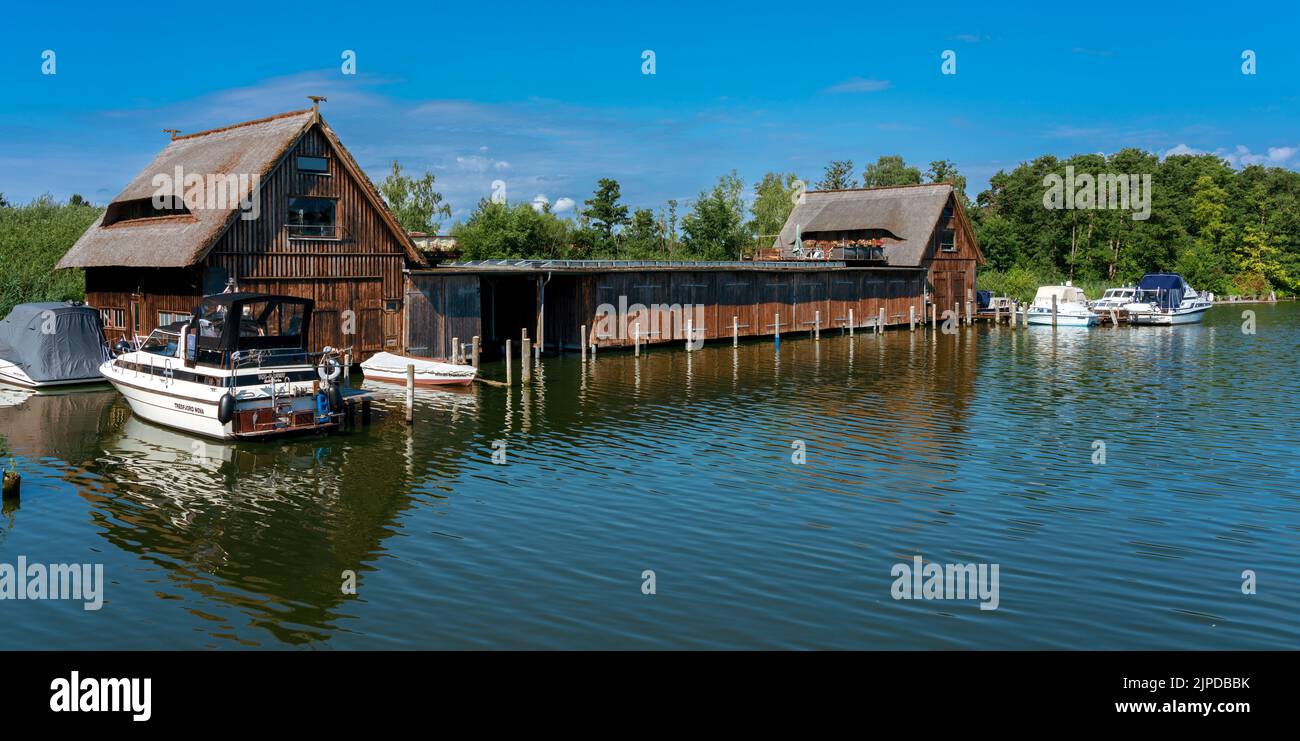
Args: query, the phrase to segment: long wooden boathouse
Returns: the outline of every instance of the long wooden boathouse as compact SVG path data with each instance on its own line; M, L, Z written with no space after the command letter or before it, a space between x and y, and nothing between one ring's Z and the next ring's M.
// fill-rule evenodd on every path
M381 350L440 357L459 353L452 340L478 338L487 357L500 354L506 340L526 335L545 352L675 341L764 336L853 326L896 325L925 320L931 310L962 309L970 298L982 256L960 202L949 183L806 193L762 259L732 262L553 261L541 260L457 262L431 268L313 103L312 108L172 138L150 164L132 180L61 260L59 267L85 268L87 304L100 309L109 339L144 337L155 327L185 319L203 296L235 284L239 290L286 294L316 301L311 344L351 347L359 360ZM173 198L159 200L159 179L174 178Z
M717 262L514 260L460 262L408 272L404 345L414 354L450 355L453 341L479 337L488 355L499 352L505 340L526 334L546 352L578 351L582 346L617 347L682 340L765 336L849 327L890 326L924 321L932 309L965 313L983 257L952 185L942 183L866 190L809 192L793 211L768 260Z

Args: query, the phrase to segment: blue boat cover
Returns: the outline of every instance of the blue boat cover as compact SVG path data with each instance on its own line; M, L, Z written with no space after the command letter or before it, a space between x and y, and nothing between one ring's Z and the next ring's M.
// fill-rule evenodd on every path
M978 290L975 292L978 308L981 309L987 309L990 305L992 296L992 292L987 290Z
M36 383L100 378L99 366L106 359L100 314L93 308L65 303L49 303L18 304L7 317L0 321L0 357L19 367Z
M1188 285L1181 275L1172 273L1152 273L1144 275L1137 287L1137 300L1156 304L1160 308L1165 309L1176 308L1181 304L1184 292L1188 289Z

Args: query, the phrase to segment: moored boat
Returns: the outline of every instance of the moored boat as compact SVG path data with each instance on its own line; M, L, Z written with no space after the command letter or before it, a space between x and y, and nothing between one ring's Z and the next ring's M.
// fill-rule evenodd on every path
M1136 289L1133 302L1125 306L1129 314L1129 321L1133 324L1164 325L1180 325L1200 322L1212 304L1210 300L1193 289L1180 274L1172 273L1151 273L1143 276Z
M334 429L343 421L347 401L366 392L343 388L340 352L328 347L319 353L307 350L313 301L307 299L256 293L227 293L206 297L192 318L156 329L136 350L122 345L117 357L103 364L102 373L124 395L134 414L151 422L213 438L238 439Z
M1125 309L1128 304L1133 302L1136 288L1132 286L1126 286L1106 289L1102 297L1087 304L1093 312L1102 312Z
M0 382L36 389L104 382L99 366L108 358L99 311L83 305L67 302L18 304L0 323Z
M1027 323L1032 325L1079 326L1087 327L1097 323L1100 318L1088 308L1086 297L1082 290L1067 283L1067 285L1043 286L1038 289L1032 304L1027 311Z
M428 358L410 357L381 352L364 361L361 366L365 378L380 381L405 384L407 380L407 365L414 366L414 383L418 386L451 385L462 385L472 383L478 370L472 366L448 363Z

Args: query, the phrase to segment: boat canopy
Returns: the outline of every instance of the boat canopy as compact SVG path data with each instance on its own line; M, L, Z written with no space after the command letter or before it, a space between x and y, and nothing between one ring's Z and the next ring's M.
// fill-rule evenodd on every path
M1172 273L1152 273L1144 275L1137 287L1137 297L1140 302L1151 303L1162 309L1176 308L1181 305L1184 294L1195 293L1181 275Z
M195 335L200 362L219 362L234 351L267 350L287 350L306 351L313 303L310 299L259 293L226 293L205 297L190 321L190 332Z
M1043 286L1038 289L1034 299L1034 304L1041 306L1050 306L1052 302L1052 296L1056 297L1058 304L1070 302L1075 303L1086 304L1087 300L1083 290L1077 287L1056 285L1058 286Z
M0 358L16 365L35 382L44 383L98 377L100 365L106 358L100 313L95 308L63 302L18 304L0 323Z

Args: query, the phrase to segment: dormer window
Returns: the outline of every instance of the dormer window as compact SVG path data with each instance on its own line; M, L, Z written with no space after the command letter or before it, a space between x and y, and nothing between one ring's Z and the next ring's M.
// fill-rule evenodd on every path
M301 155L297 157L297 168L300 173L309 174L329 174L329 162L327 157Z
M157 202L151 197L113 202L107 207L103 219L103 226L109 226L120 223L148 219L192 215L181 198L165 197Z

